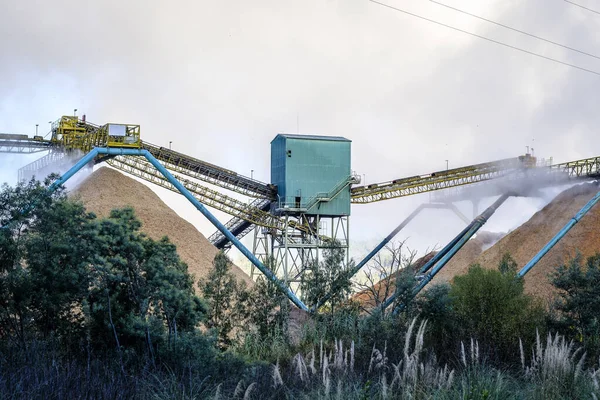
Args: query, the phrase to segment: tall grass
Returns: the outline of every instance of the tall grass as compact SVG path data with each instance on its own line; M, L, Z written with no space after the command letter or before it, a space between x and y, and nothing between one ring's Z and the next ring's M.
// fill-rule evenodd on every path
M599 395L598 380L598 370L592 369L586 371L584 367L586 358L586 354L572 342L557 334L549 334L544 342L538 333L533 349L530 362L527 364L522 344L520 344L522 367L525 378L531 383L531 398L542 399L589 398Z
M244 399L456 399L600 399L600 360L591 367L586 367L586 356L573 342L569 342L559 335L549 335L543 340L539 335L529 350L520 342L520 369L501 370L487 364L477 340L471 339L461 343L452 365L440 364L434 353L423 345L428 322L413 319L400 335L404 345L392 354L388 342L371 345L364 354L360 354L356 342L338 339L330 341L322 340L309 348L269 364L261 363L246 364L244 370L226 369L221 371L201 372L194 366L172 370L163 365L157 368L142 364L140 368L127 370L123 375L119 364L102 360L82 361L72 360L41 345L32 344L27 354L0 352L0 398L29 399L61 398L162 399Z

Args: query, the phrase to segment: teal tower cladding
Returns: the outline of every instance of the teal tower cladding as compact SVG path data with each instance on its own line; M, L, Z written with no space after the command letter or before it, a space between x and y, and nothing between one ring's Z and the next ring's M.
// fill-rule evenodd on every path
M350 216L351 149L351 140L342 137L289 134L279 134L271 141L271 183L277 185L279 209L283 212L296 213L303 213L307 215L318 215L326 217Z

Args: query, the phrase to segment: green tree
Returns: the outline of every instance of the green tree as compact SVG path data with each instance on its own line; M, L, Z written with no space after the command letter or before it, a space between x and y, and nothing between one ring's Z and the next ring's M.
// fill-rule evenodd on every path
M62 187L54 191L49 190L49 186L54 177L50 176L43 183L33 180L18 183L14 188L4 184L0 192L0 294L0 336L16 340L24 346L27 338L40 331L46 337L50 332L63 330L70 326L76 326L77 314L72 312L77 303L84 295L87 288L85 250L89 232L83 228L93 216L86 213L81 205L68 201Z
M157 243L139 232L141 224L131 208L113 210L108 218L98 222L98 248L92 269L93 282L89 298L93 337L104 337L104 344L113 341L119 350L122 346L140 350L144 346L152 358L156 345L166 340L170 343L172 339L176 340L179 332L193 331L201 320L205 311L204 304L194 295L192 278L187 271L187 266L180 260L175 247L165 237Z
M242 318L243 311L240 307L244 301L238 301L238 296L246 296L245 291L245 286L241 286L233 275L230 270L231 261L223 252L219 252L215 257L213 261L213 267L206 278L199 281L198 285L204 297L208 302L207 316L206 325L210 328L216 330L219 345L223 348L228 347L232 342L231 335L232 331L239 323Z
M517 273L518 265L516 262L509 253L505 253L500 261L498 269L503 274L507 274L511 276L513 276Z
M584 266L583 259L580 253L566 265L559 266L552 277L552 283L560 291L554 307L558 312L558 323L560 328L569 336L585 345L589 353L597 355L600 351L600 253L588 258Z
M510 274L503 274L497 270L487 270L478 265L473 265L465 275L455 277L450 292L453 308L456 313L459 329L455 332L462 338L474 337L500 359L510 359L517 349L519 339L523 338L526 342L532 341L537 328L543 328L545 324L545 314L542 306L524 293L523 281Z
M350 272L354 266L352 259L347 266L345 260L345 250L336 243L332 243L330 247L325 248L323 252L323 260L319 262L314 262L305 273L301 285L302 296L309 305L321 304L333 315L337 307L346 301L352 289L352 283L350 279Z
M252 327L256 330L258 337L264 340L277 335L287 336L288 330L288 322L290 311L289 300L273 282L269 281L265 278L260 278L249 292L247 298L247 314L248 320Z
M447 356L455 354L453 347L457 328L457 319L453 309L452 300L450 296L451 286L445 282L433 285L416 298L416 305L420 319L428 321L428 330L426 334L429 341L437 354L441 356Z

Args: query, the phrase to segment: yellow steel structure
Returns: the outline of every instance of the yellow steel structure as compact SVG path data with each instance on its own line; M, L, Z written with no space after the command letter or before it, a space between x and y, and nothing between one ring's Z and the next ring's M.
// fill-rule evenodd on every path
M32 139L24 135L0 134L0 152L29 152L51 150L64 153L78 150L85 154L96 147L142 148L147 150L168 169L178 174L183 184L203 203L234 216L237 221L241 220L269 229L282 232L289 228L314 236L317 229L304 222L288 222L276 215L271 214L266 206L268 201L277 201L276 188L272 185L249 178L229 170L165 148L141 141L139 125L115 124L96 125L76 116L64 116L52 124L52 137L48 141L38 135ZM464 186L509 176L519 176L518 172L533 170L541 181L544 175L558 175L572 178L583 177L600 177L600 156L551 166L538 166L535 157L527 154L519 157L468 166L374 184L352 187L350 201L354 204L363 204L439 190ZM145 161L134 157L117 157L107 161L114 167L173 191L175 189ZM260 200L249 204L240 201L181 177L186 176ZM53 156L31 165L31 169L37 170L41 161L45 165L56 161L57 157Z
M50 141L53 147L57 147L67 151L79 150L85 153L89 152L95 147L141 148L140 125L122 124L115 124L111 123L100 126L87 122L83 119L80 119L76 116L64 116L52 124L52 137Z
M375 184L353 187L351 191L351 202L355 204L364 204L444 189L472 184L502 177L523 169L534 168L535 164L535 158L529 155L524 156L452 169Z
M549 168L554 171L559 171L564 173L570 177L574 178L585 177L593 177L600 178L600 157L593 157L574 161L568 162L552 165Z

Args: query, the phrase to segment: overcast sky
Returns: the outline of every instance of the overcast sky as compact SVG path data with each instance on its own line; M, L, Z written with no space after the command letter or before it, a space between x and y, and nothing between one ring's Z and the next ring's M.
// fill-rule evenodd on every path
M448 159L450 168L524 154L526 144L536 148L536 155L566 161L600 154L600 77L457 32L364 0L145 1L0 0L0 131L33 134L37 122L45 134L49 122L77 109L95 123L119 122L140 124L145 141L165 146L172 140L174 149L236 171L268 182L270 141L279 132L342 135L352 140L353 168L371 183L444 169ZM444 3L592 54L600 55L600 16L560 0L448 0ZM387 4L481 35L592 70L600 71L600 60L560 48L464 15L425 0L381 0ZM358 245L384 236L429 195L354 206L351 230ZM432 211L416 220L400 237L410 236L417 248L444 242L463 228L459 219L446 212ZM527 218L548 199L512 200L491 220L488 229L508 230ZM207 235L214 230L182 200L158 193ZM8 180L6 164L16 167L32 158L3 155L3 180ZM595 0L578 0L583 6L600 8Z

